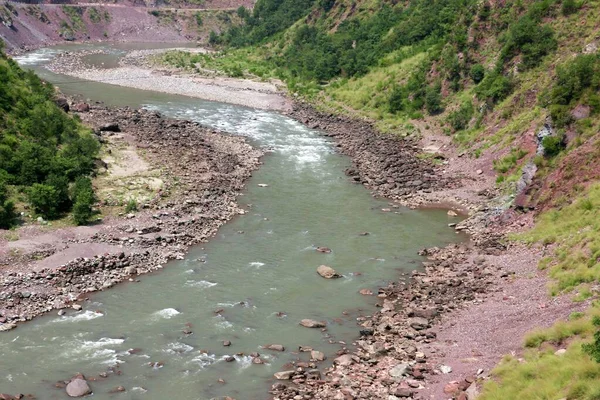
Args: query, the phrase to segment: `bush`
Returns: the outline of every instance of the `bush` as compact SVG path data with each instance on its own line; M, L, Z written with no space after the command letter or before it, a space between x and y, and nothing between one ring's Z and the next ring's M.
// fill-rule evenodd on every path
M564 137L561 135L554 135L552 136L547 136L543 138L542 143L544 150L545 155L549 157L553 157L557 155L561 152L564 147Z
M60 193L55 187L48 185L35 183L28 191L28 199L35 212L43 216L48 219L52 219L58 217L58 208Z
M448 121L452 128L456 131L464 130L468 125L472 117L474 112L473 102L469 101L462 104L459 109L451 113L448 117Z
M136 200L134 199L130 199L126 205L125 210L125 212L129 213L134 212L138 210L138 205Z
M2 175L6 176L6 174L0 174L0 229L6 229L10 228L13 224L16 217L14 210L14 203L8 199L8 189L5 181Z
M404 101L406 97L406 93L403 86L396 86L392 91L388 100L388 105L390 113L395 114L403 110L404 108Z
M538 65L545 56L557 47L557 43L552 28L546 25L541 25L527 14L521 18L511 26L505 36L503 37L504 45L502 49L499 62L504 62L509 60L520 52L522 56L522 63L525 68L532 68Z
M96 201L91 181L88 177L81 177L76 180L72 190L74 203L73 210L73 219L77 225L83 225L89 222L89 221L93 215L93 206Z
M563 0L562 5L561 11L564 16L568 16L577 12L579 8L579 7L578 3L574 0Z
M485 75L485 69L483 65L479 64L476 64L471 67L469 75L474 82L474 83L478 84L479 83L484 79Z
M443 111L441 96L441 84L437 84L433 86L429 86L426 90L425 101L425 106L428 112L432 115L438 114Z
M600 330L597 330L594 334L594 341L591 343L582 344L582 350L587 354L595 361L600 364ZM595 327L600 327L600 317L594 316L592 322Z
M568 106L558 105L550 105L550 113L554 126L558 128L562 128L569 125L573 120L570 110Z
M485 76L481 83L476 87L475 92L480 100L487 100L495 103L504 99L512 92L512 83L509 78L495 71L493 71Z
M194 15L195 17L196 25L199 27L203 25L203 21L202 16L200 12L196 12Z

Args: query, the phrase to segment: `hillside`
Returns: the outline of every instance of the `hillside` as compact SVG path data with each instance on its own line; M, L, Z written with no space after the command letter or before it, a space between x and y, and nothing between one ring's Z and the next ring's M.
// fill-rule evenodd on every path
M417 140L424 150L422 157L451 170L457 163L467 167L474 176L485 176L491 182L497 220L489 227L502 232L505 241L530 245L546 254L538 267L547 272L550 294L589 306L585 313L577 313L548 330L535 331L524 340L519 356L508 356L484 386L483 399L597 398L599 339L596 301L600 267L597 217L600 209L598 192L600 108L600 1L591 0L513 0L497 1L447 0L443 1L307 0L296 2L259 0L253 10L237 12L244 23L210 40L223 51L214 55L192 55L180 52L163 55L161 63L201 74L206 71L258 79L282 78L291 92L324 112L364 118L373 121L382 133ZM465 199L457 194L456 203Z
M109 4L102 2L67 2L59 4L46 2L6 2L0 5L0 37L6 44L9 51L34 48L44 45L57 44L74 41L121 41L154 42L187 42L192 41L207 42L211 32L218 33L241 22L234 11L241 6L252 7L253 0L208 1L178 1L140 2L118 1Z
M38 217L55 219L65 215L73 210L73 218L77 224L87 223L92 215L92 205L96 202L90 177L95 167L95 160L100 146L97 138L76 119L67 115L63 109L67 107L66 100L56 96L54 88L42 81L34 73L24 71L13 61L0 52L0 142L0 228L10 228L21 222L17 211L30 209Z

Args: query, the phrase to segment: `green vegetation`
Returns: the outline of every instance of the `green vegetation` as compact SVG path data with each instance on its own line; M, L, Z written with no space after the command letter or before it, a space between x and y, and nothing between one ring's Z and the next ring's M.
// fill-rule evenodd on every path
M33 72L27 72L19 68L17 64L2 53L0 58L0 224L4 229L15 222L13 210L20 193L25 194L34 211L46 218L57 218L69 210L75 198L69 195L69 185L81 177L87 176L93 172L94 161L99 149L99 144L90 131L54 104L55 93L53 87L40 80Z
M134 199L130 199L127 203L125 208L125 212L129 213L134 212L138 210L138 205L136 200Z
M508 355L492 373L494 379L486 382L480 398L484 400L517 399L529 400L562 398L588 400L597 399L600 394L600 364L594 359L597 354L599 335L597 329L600 311L596 304L587 314L578 313L567 321L557 323L549 329L535 331L528 335L524 344L529 348L520 360ZM567 349L564 354L555 354L557 348ZM593 337L595 341L589 341Z
M71 23L70 26L74 31L85 31L86 29L85 24L82 18L85 11L84 7L63 5L61 8L64 13L69 17Z
M548 270L549 274L555 281L551 289L554 294L564 291L569 291L584 283L594 282L600 280L600 216L600 184L594 184L577 201L560 209L554 209L546 212L541 215L532 231L517 237L531 243L556 244L555 254L540 265Z

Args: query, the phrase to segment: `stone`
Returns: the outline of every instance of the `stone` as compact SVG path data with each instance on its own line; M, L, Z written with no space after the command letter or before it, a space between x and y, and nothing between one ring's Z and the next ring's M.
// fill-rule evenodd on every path
M121 132L119 125L115 122L111 123L107 123L99 127L100 132L101 131L116 132Z
M83 379L79 378L75 378L67 385L66 389L66 393L71 397L81 397L93 393L87 382Z
M400 378L405 375L406 375L409 367L409 364L405 363L400 363L389 370L388 373L391 377L396 378Z
M72 309L77 310L75 311L79 311L82 310L82 306L78 304L73 304L72 307Z
M479 392L476 381L475 383L474 381L467 389L465 392L468 400L474 400L479 396Z
M294 369L289 371L284 371L276 372L274 375L275 378L279 380L290 380L295 373Z
M77 112L88 112L90 111L90 107L89 104L85 103L80 103L75 105L74 104L73 110Z
M317 273L322 277L326 279L340 278L341 277L334 269L330 267L325 265L322 265L317 268Z
M352 364L353 362L352 356L350 354L346 354L341 356L340 356L335 359L334 360L334 364L342 366L348 366Z
M227 340L226 340L224 341L223 342L223 346L227 347L231 346L231 341Z
M322 352L314 350L312 351L311 352L311 359L318 361L324 361L326 358L323 352Z
M445 385L443 390L445 394L452 394L456 393L459 389L459 383L455 381L452 381Z
M562 355L566 354L567 350L565 349L561 349L557 350L554 354L557 356L564 356Z
M394 393L395 396L401 398L408 398L412 396L414 391L408 388L398 388Z
M444 374L448 374L452 372L452 368L449 366L445 365L441 365L439 368L440 372L442 372Z
M451 217L455 217L459 215L455 212L456 211L450 210L447 213L447 215Z
M16 328L17 326L16 324L12 323L2 323L4 324L0 324L0 332L3 332L11 330Z
M483 174L483 171L480 169L479 169L475 171L477 172L476 173L479 175Z
M256 186L263 188L265 188L269 186L268 184L259 184Z
M265 349L276 351L280 351L281 352L285 351L285 347L283 345L277 344L270 344L262 347Z
M362 289L358 292L362 295L369 296L373 295L373 292L371 290L367 289Z
M325 247L317 247L316 251L323 253L327 253L327 254L332 252L333 251L329 248Z
M323 328L327 325L323 322L317 321L309 319L304 319L300 321L300 325L309 328Z
M423 330L428 328L429 326L429 322L426 318L420 317L414 317L409 319L409 324L413 329L418 330Z
M67 98L60 97L58 98L56 98L54 102L60 108L64 110L62 111L69 112L70 109Z

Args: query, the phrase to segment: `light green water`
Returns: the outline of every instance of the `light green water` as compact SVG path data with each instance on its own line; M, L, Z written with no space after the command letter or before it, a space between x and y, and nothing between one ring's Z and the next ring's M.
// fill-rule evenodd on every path
M279 114L193 99L90 83L65 83L60 89L116 105L145 106L173 117L190 119L251 139L254 144L272 149L238 201L250 211L223 227L215 238L203 247L193 248L185 260L171 262L160 273L141 277L141 283L127 283L95 295L81 313L69 312L62 318L53 313L0 336L0 392L36 394L39 399L65 399L64 389L53 389L54 381L67 379L78 371L92 378L116 363L122 374L91 382L95 399L209 399L227 395L240 400L265 399L272 375L293 359L308 359L308 353L295 354L299 345L309 345L331 356L342 346L337 341L352 342L358 335L357 316L373 313L376 298L362 296L357 292L364 287L373 290L420 266L417 249L465 239L446 226L450 221L444 210L416 211L402 208L386 213L387 202L373 198L365 188L349 183L343 172L350 160L333 152L331 143L317 132ZM19 61L38 69L53 56L47 48ZM340 280L324 280L314 272L320 264L330 265L344 276ZM305 317L329 322L327 333L298 326L298 322ZM259 352L268 364L252 365L248 356L236 356L236 362L224 362L225 355ZM271 343L283 344L287 350L281 354L262 350L260 346ZM75 82L72 78L42 72L52 82ZM316 253L315 246L327 246L333 250L331 254ZM107 393L119 384L128 389L124 394ZM188 323L192 325L192 336L181 333ZM162 368L151 367L149 362L164 362ZM231 340L232 347L222 347L222 340ZM141 349L135 355L127 352L131 348ZM221 317L213 311L223 309Z

